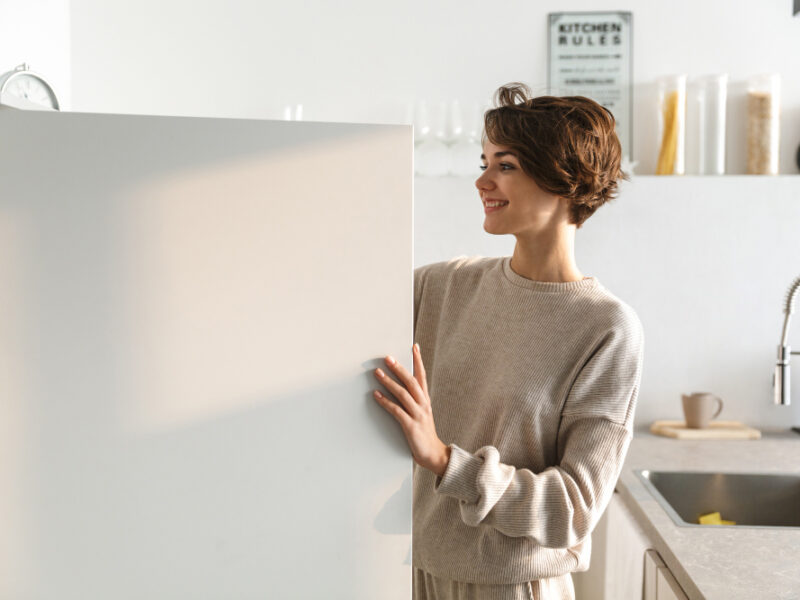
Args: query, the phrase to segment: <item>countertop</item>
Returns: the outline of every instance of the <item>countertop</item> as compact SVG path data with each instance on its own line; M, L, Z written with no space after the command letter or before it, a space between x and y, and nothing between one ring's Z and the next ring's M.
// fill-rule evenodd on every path
M762 438L758 440L680 440L654 435L645 428L637 428L617 485L618 492L690 599L728 600L781 599L800 599L800 528L775 529L738 527L681 527L674 522L635 474L637 469L769 473L800 473L800 435L789 430L762 430Z

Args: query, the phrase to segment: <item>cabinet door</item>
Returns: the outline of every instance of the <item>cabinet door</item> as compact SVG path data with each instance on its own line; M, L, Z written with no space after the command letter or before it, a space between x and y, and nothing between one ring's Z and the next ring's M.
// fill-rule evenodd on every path
M606 510L592 534L592 552L590 568L586 572L574 573L573 578L577 597L583 600L641 600L643 587L643 554L652 545L636 522L617 492L615 492Z
M659 570L666 567L656 551L648 548L645 553L644 588L643 600L657 600L657 575Z
M616 491L608 507L608 540L606 566L607 577L605 599L610 600L638 600L642 599L644 572L643 555L652 545Z
M648 549L645 554L644 600L688 600L688 596L683 591L674 576L668 568L655 550Z
M673 575L665 565L657 569L656 578L656 582L657 600L688 600L687 596L677 582Z

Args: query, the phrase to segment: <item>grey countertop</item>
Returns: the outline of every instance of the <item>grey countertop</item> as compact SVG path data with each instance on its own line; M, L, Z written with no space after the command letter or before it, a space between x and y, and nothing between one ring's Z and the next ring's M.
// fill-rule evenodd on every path
M769 473L800 473L800 435L789 430L762 430L762 438L758 440L680 440L654 435L645 428L636 430L617 487L623 501L628 507L690 599L728 600L781 599L800 599L800 528L707 527L681 527L674 522L635 474L637 469Z

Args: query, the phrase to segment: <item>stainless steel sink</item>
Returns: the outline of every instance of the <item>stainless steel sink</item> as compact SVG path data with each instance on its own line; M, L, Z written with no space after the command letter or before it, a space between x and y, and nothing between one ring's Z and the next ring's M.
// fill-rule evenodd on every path
M700 525L697 518L701 515L720 511L722 520L736 521L736 525L717 525L713 527L779 527L800 528L800 474L766 474L637 470L635 473L678 526L712 527L708 525Z

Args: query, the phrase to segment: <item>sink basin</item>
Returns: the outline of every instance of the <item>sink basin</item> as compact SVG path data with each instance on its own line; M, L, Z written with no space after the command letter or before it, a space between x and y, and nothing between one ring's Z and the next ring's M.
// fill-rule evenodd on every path
M779 527L800 528L800 474L767 474L637 470L635 473L678 526L711 527ZM719 511L723 520L735 521L737 525L699 525L698 516Z

